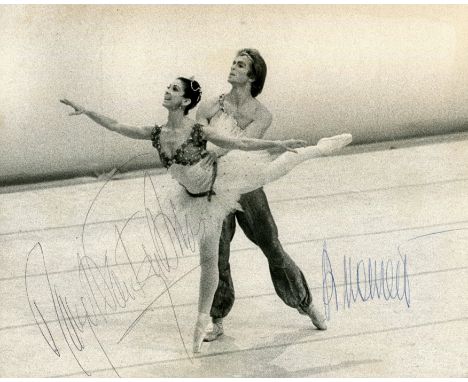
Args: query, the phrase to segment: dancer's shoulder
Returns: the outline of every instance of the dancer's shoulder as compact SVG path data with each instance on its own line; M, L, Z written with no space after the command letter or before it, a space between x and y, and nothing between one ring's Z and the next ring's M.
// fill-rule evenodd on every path
M200 102L200 107L198 108L208 108L206 109L214 108L219 109L220 103L220 97L212 97Z
M220 108L219 101L219 97L214 97L208 99L201 102L198 108L196 116L197 121L201 122L203 124L207 124L214 115L218 112Z
M152 126L148 126L148 130L150 131L150 138L153 142L158 140L161 132L161 126L157 124L156 124Z

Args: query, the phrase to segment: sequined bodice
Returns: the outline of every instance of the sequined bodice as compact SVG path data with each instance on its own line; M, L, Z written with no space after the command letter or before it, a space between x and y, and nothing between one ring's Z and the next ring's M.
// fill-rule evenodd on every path
M198 124L195 124L188 139L181 145L177 149L172 157L169 156L161 150L160 136L162 128L160 126L156 125L152 131L151 136L152 144L158 151L162 164L167 168L171 167L174 164L184 165L185 166L194 164L198 162L202 159L202 154L206 149L206 144L207 142L203 137L202 125Z

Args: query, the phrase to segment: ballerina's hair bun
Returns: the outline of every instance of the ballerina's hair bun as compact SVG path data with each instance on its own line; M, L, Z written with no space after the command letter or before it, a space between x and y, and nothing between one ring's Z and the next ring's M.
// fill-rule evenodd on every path
M188 78L182 77L177 78L183 83L184 87L184 98L190 98L191 102L184 110L184 114L187 115L189 111L195 107L199 102L201 98L202 93L200 84L192 77Z

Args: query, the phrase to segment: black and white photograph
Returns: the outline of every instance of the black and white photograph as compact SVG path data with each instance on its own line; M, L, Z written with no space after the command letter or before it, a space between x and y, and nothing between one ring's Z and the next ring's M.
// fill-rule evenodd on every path
M195 4L1 4L0 19L0 378L376 378L468 378L468 5L404 4Z

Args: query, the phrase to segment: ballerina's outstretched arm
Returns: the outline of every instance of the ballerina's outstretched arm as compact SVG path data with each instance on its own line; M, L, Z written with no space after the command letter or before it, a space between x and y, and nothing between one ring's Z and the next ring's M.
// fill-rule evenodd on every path
M297 139L281 140L268 140L244 137L237 137L220 134L217 129L210 126L204 126L203 131L205 139L220 147L228 149L235 149L247 151L265 150L272 149L279 149L285 151L290 151L295 152L295 149L306 146L307 145L306 141Z
M79 115L84 114L95 122L109 130L113 131L130 138L137 139L151 139L151 133L154 127L155 126L133 126L120 123L113 119L89 110L71 101L63 98L60 102L68 106L72 107L75 111L70 113L69 115Z

